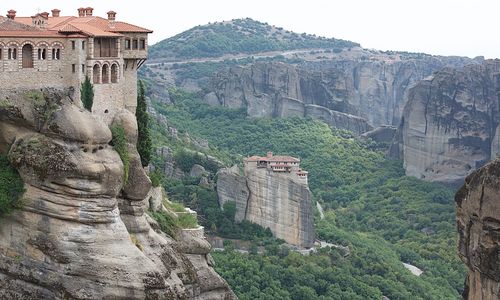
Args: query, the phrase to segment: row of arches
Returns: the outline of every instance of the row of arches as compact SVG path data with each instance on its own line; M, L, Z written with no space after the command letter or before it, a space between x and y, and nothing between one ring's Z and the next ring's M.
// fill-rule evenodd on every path
M96 63L93 67L93 82L94 84L98 84L117 83L119 79L120 72L118 63L112 63L111 65L107 63L102 64Z
M0 42L0 60L4 59L11 60L18 60L19 58L18 52L20 53L22 64L21 63L22 68L33 68L35 59L41 60L45 60L49 59L48 53L50 49L52 55L49 57L53 60L60 60L63 47L63 44L59 42L53 42L49 48L49 44L45 42L40 42L36 44L29 41L22 42L24 43L12 42L4 43Z

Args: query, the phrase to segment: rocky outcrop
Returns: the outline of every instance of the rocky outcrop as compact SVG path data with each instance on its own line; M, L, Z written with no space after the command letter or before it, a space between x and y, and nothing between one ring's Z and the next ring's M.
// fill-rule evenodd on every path
M361 138L368 138L374 140L374 141L379 143L390 144L394 139L397 130L397 126L384 125L386 126L381 126L370 131L366 132L361 135Z
M423 54L421 58L404 59L397 57L382 56L375 59L331 60L327 61L303 63L298 66L283 63L269 62L260 62L245 66L233 67L215 74L204 98L207 103L235 108L246 108L247 115L253 117L288 117L292 116L309 117L322 120L334 127L347 129L359 134L381 125L398 125L401 117L408 89L411 85L447 65L460 66L474 61L465 58L445 57L436 57Z
M250 194L247 184L247 180L242 171L240 175L239 166L235 165L233 167L221 169L218 173L217 180L217 194L220 205L223 209L224 204L228 202L234 202L236 205L236 211L235 220L238 222L245 220L246 212Z
M496 156L500 151L498 140L500 85L500 60L489 60L480 65L470 65L460 69L446 68L421 81L410 90L400 126L396 135L398 139L393 147L391 154L403 159L407 175L431 181L437 181L453 184L461 183L466 176Z
M142 206L152 184L142 168L136 148L137 128L134 116L125 110L115 115L113 124L123 126L127 138L130 169L128 178L124 178L124 167L119 155L110 145L111 133L107 126L73 104L69 92L52 90L36 91L2 91L0 95L0 153L5 154L24 180L26 191L23 197L23 208L2 219L0 230L0 298L5 299L231 299L235 298L225 282L207 265L210 260L206 249L195 254L181 251L183 241L176 241L159 231L153 230Z
M260 225L265 228L269 228L277 238L281 238L290 244L306 248L312 247L315 239L312 208L311 193L306 183L293 178L293 174L281 174L265 169L245 168L244 175L239 175L238 166L228 169L223 169L218 174L217 191L221 208L227 202L236 202L236 221L246 220Z
M465 282L464 299L477 300L495 300L500 299L500 206L499 198L500 190L500 160L497 159L469 175L466 179L465 183L455 196L457 211L457 227L459 235L458 249L460 258L468 266L468 275Z

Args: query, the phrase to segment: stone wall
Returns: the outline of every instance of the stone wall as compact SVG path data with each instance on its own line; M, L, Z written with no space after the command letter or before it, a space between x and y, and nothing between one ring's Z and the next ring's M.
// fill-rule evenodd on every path
M137 94L137 60L129 59L126 64L121 54L140 59L146 59L147 55L146 50L133 50L124 51L122 43L119 48L119 57L113 58L97 58L93 56L93 38L40 38L0 38L1 57L0 62L0 81L4 90L27 89L39 89L50 87L62 89L71 87L74 91L73 98L75 104L81 107L80 94L80 86L87 74L93 83L93 68L95 64L101 66L107 63L109 76L111 79L111 66L115 63L118 67L117 83L95 83L94 88L94 100L93 113L101 120L109 125L115 113L121 109L126 108L135 114ZM22 46L27 43L33 45L33 68L22 68ZM17 51L17 60L8 60L8 47L15 47ZM38 60L38 48L46 48L46 60ZM56 60L52 56L52 48L61 48L60 59ZM143 38L147 40L147 34L130 34L134 38ZM76 42L73 50L72 42ZM85 47L81 46L85 41ZM101 77L102 82L102 70Z

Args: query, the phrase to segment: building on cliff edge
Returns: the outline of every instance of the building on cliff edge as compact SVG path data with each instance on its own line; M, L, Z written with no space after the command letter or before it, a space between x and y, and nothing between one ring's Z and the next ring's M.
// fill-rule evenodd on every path
M265 228L269 228L275 237L285 240L288 244L303 248L309 248L313 246L315 239L311 193L308 187L308 173L300 168L300 159L288 156L275 156L269 151L265 157L255 156L249 157L244 160L244 174L241 173L237 165L220 170L217 178L217 191L219 203L222 208L226 202L234 202L236 207L235 221L240 222L246 220L259 225Z
M274 156L272 152L268 152L265 157L255 156L248 157L244 161L245 165L245 169L264 169L270 171L274 173L279 173L284 175L288 175L291 179L297 179L299 183L307 184L308 176L308 172L301 169L300 166L300 159L289 156Z
M148 34L153 31L137 26L116 20L116 12L108 11L106 19L93 15L93 8L78 8L78 16L62 16L60 10L54 8L49 15L47 11L28 17L16 17L16 10L9 10L6 17L0 16L0 81L3 89L35 89L47 87L62 88L74 88L75 102L80 106L80 85L87 75L94 84L95 97L94 98L93 113L109 124L117 111L125 107L135 113L137 93L137 69L147 60Z

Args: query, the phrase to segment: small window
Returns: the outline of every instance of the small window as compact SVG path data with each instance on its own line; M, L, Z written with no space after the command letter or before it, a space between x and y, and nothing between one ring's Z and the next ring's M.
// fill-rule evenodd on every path
M11 60L16 60L17 58L17 48L9 48L8 51L8 59Z
M55 60L60 60L60 49L58 48L53 48L52 51L52 59Z
M76 42L75 41L71 41L72 45L72 50L75 50L76 48Z
M144 50L145 48L145 39L141 39L139 44L139 48L140 50Z
M4 59L3 58L3 54L2 50L4 49L0 48L0 60Z
M38 51L38 60L46 60L46 49L44 48L39 48Z
M131 43L130 39L125 39L125 50L130 50L131 48Z
M82 41L82 50L85 50L85 41Z
M72 64L72 73L76 73L76 64Z
M85 64L82 64L81 67L82 73L85 73Z
M136 39L135 38L132 42L132 48L133 50L137 50L138 48L138 40Z

